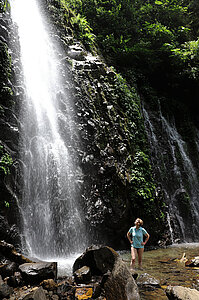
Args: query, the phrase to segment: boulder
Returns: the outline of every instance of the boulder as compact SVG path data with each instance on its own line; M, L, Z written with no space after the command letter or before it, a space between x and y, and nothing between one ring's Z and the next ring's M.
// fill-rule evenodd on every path
M31 289L28 289L24 291L21 292L20 295L19 295L14 299L27 300L47 300L47 299L44 289L41 287L35 287Z
M9 225L8 221L5 216L0 215L0 234L1 240L3 240L9 243L20 244L19 234L17 226L15 224L11 225ZM8 152L10 152L5 146L4 147ZM2 182L1 184L1 189L2 187ZM2 193L3 193L2 189L1 192ZM1 120L0 123L1 125ZM2 146L2 141L1 144ZM5 195L4 197L6 198ZM4 182L5 184L5 181ZM8 198L9 200L9 197ZM13 210L13 207L12 208ZM14 212L15 214L15 211Z
M57 293L60 297L61 298L65 297L63 296L66 295L68 291L72 289L73 282L72 281L70 282L67 280L65 279L63 280L57 284Z
M142 274L137 278L136 282L138 286L144 288L149 289L160 288L160 281L146 273L143 274Z
M95 292L95 294L99 294L103 288L105 294L105 298L109 300L136 300L140 299L137 285L128 268L122 260L117 252L113 249L107 246L92 246L85 251L75 262L73 266L73 274L78 270L85 266L89 267L91 272L91 276L102 275L101 285Z
M6 281L8 285L15 288L16 287L22 286L24 285L24 281L23 280L20 272L15 272L13 276L7 277L7 280Z
M23 279L28 283L39 283L44 280L47 279L55 279L57 276L57 263L53 262L38 262L34 263L26 263L19 266Z
M118 257L115 262L114 267L112 271L107 277L103 285L105 291L105 295L106 299L111 300L139 300L140 298L137 285L130 272L128 268L124 263L121 258Z
M193 288L199 291L199 279L195 279L194 283L193 284Z
M185 262L185 266L192 267L199 267L199 256L196 257L192 259L189 259L189 260Z
M3 281L1 275L0 277L0 299L3 299L4 297L6 298L12 293L13 289L10 287Z
M17 271L17 267L18 267L16 263L14 262L10 262L5 264L0 265L0 274L2 277L3 278L8 277L14 275L15 271Z
M166 294L169 300L198 300L199 298L199 291L195 290L197 289L186 288L188 287L174 286L175 287L169 286L166 290Z
M40 284L43 288L49 291L53 291L57 289L57 283L52 279L45 279L47 280L43 280Z
M103 247L97 246L91 246L78 258L76 260L73 266L73 273L84 266L86 266L90 267L91 273L93 275L102 275L106 273L109 269L111 271L113 268L117 257L119 257L118 253L113 249L107 246L101 246Z
M17 263L18 264L28 263L32 262L31 260L23 256L22 254L18 253L13 245L5 242L6 241L0 241L0 253L5 257L13 262Z
M78 283L82 283L87 282L91 280L91 272L89 267L87 266L83 266L83 267L75 271L74 274L75 282Z

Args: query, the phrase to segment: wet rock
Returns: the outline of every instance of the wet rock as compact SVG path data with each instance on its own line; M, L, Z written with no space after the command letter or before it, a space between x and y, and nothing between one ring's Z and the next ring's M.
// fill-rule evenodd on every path
M132 275L126 265L119 256L118 253L111 248L106 246L99 247L95 246L92 246L85 251L75 262L73 266L73 272L79 269L83 266L89 266L91 271L91 276L98 275L102 275L101 285L96 288L95 294L99 295L103 288L105 295L106 299L113 300L135 300L140 299L138 289L134 279L133 279Z
M69 57L76 60L81 61L85 60L85 52L80 45L73 45L69 46L69 48L68 53L67 53Z
M199 291L199 279L196 279L193 284L193 288Z
M12 292L14 290L10 287L3 281L1 275L0 278L0 299L3 299L5 297L7 298Z
M4 40L8 40L8 37L9 33L7 28L5 27L7 26L3 26L1 23L0 26L1 24L0 29L0 36L4 38Z
M80 283L87 282L91 280L91 272L89 267L87 266L83 266L83 267L79 269L74 272L75 281L76 283Z
M186 288L186 287L177 286L171 287L173 286L168 286L166 290L166 294L169 300L198 300L199 298L199 291L198 291L195 289Z
M4 256L9 259L13 262L17 263L18 264L28 263L32 262L31 260L23 256L22 254L18 253L13 245L5 242L6 241L0 241L0 253Z
M43 280L40 284L43 288L49 291L53 291L56 290L57 286L56 282L52 279L45 279L47 280Z
M131 273L133 278L136 280L138 276L138 273L134 270L130 270Z
M138 286L144 288L149 289L160 288L160 281L146 273L142 274L138 277L136 281Z
M27 282L36 283L36 282L40 283L42 281L46 279L52 279L56 278L57 274L57 263L53 262L52 263L46 262L39 262L35 263L26 263L19 266L22 276L26 283Z
M2 216L0 216L0 233L1 239L9 243L12 243L17 241L18 239L19 241L19 235L18 230L15 224L14 224L11 226L9 225L7 220Z
M28 289L24 291L21 292L20 295L18 295L16 299L23 300L47 300L46 294L43 288L41 287L35 287L31 289Z
M57 293L60 297L64 297L64 295L66 295L68 291L72 289L72 282L70 282L67 280L63 280L57 284Z
M106 299L111 300L139 300L140 298L137 285L130 272L126 265L123 262L120 258L117 258L116 262L114 266L113 270L106 280L105 279L104 287Z
M18 287L23 285L24 283L24 281L23 280L20 272L15 272L13 276L8 277L7 282L8 285L12 287Z
M53 300L59 300L59 296L57 295L52 295L51 298Z
M199 267L199 256L196 257L192 259L189 259L189 260L185 262L185 266L194 267Z
M14 272L17 271L17 264L14 262L10 262L2 265L0 265L0 274L2 277L3 278L8 277L14 275Z
M105 246L101 247L97 246L92 246L86 250L79 258L77 258L73 266L73 272L74 272L84 266L86 266L90 267L91 273L92 275L105 274L108 270L112 270L114 266L117 257L119 256L116 251L109 247Z
M95 299L99 297L100 297L100 296L102 292L102 288L100 283L96 283L93 288L93 293L92 297Z

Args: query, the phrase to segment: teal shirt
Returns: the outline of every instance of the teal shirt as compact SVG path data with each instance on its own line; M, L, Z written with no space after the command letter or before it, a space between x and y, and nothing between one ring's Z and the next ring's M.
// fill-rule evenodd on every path
M134 227L129 228L129 232L131 233L133 242L131 245L132 246L135 248L145 248L143 247L145 246L140 244L144 241L143 240L144 235L148 234L146 230L140 226L137 230L135 225Z

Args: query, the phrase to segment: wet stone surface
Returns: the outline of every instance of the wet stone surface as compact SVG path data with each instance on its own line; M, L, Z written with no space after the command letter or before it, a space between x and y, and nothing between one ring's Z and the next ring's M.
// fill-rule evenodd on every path
M143 257L143 270L141 271L136 268L135 272L139 274L136 281L139 287L140 296L142 300L168 300L167 296L165 291L168 286L179 286L186 287L199 290L198 284L199 278L199 267L187 267L185 264L185 257L189 260L193 259L198 256L199 250L199 243L191 244L183 244L174 246L164 249L153 250L144 252ZM147 277L155 280L151 282L159 282L159 286L155 285L148 288L147 280L143 280L146 272L149 277ZM120 255L129 267L130 264L130 251ZM140 282L146 283L141 285Z

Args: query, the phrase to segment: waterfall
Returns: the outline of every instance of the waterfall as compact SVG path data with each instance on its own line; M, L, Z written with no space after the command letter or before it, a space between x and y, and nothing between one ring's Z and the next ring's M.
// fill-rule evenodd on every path
M178 132L174 122L169 122L163 115L159 107L159 112L155 113L152 112L143 107L143 116L151 150L151 161L156 174L156 177L165 192L167 205L168 205L167 221L169 226L172 243L177 239L185 242L198 241L199 227L199 182L196 169L193 164L189 154L187 144Z
M46 29L36 0L11 0L11 11L13 21L17 24L21 53L21 62L23 69L25 93L21 109L21 158L23 166L23 191L22 198L19 203L23 221L23 233L26 249L30 256L46 260L56 257L60 258L85 249L87 242L84 218L81 206L81 187L83 180L83 175L76 156L76 144L80 142L73 117L74 110L72 100L64 85L68 75L60 71L60 51L52 41Z

